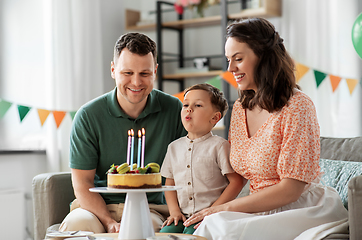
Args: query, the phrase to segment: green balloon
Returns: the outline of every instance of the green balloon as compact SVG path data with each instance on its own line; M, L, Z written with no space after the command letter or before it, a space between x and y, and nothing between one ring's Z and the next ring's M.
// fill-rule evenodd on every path
M352 29L352 39L353 45L356 51L361 58L362 58L362 12L357 18L354 23Z

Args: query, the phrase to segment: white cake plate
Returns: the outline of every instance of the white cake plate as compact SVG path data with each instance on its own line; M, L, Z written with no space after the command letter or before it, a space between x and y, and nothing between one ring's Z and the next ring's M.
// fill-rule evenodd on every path
M119 231L118 239L126 240L135 239L145 239L149 237L155 236L152 222L147 199L146 192L155 192L170 191L174 191L182 187L170 186L163 186L160 188L138 189L119 189L103 187L92 188L88 189L92 192L105 193L127 193Z

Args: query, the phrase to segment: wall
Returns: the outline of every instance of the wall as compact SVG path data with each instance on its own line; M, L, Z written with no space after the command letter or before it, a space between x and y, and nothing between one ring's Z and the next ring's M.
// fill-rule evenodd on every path
M33 212L32 208L33 204L32 199L32 178L36 175L47 171L47 161L45 151L38 151L34 152L30 151L22 152L0 152L0 213L0 232L2 236L1 239L14 239L18 240L23 239L32 239L33 233Z
M45 97L42 93L43 86L45 85L44 70L42 63L44 61L42 9L42 0L34 0L30 1L18 0L14 1L10 0L1 0L1 15L0 29L1 33L0 47L1 51L0 62L1 73L0 78L0 98L21 104L26 104L44 107ZM26 137L20 140L20 136L32 136L32 143L34 146L37 136L43 132L37 128L30 128L24 125L20 126L16 125L18 118L13 118L6 115L6 119L0 120L0 148L18 148L23 146L24 142L30 140ZM31 126L36 126L38 122L30 122Z
M110 65L113 58L113 48L116 41L124 32L124 2L130 2L128 1L123 1L114 0L110 1L102 1L101 7L100 11L101 11L102 40L103 60L103 64L102 66L104 75L102 79L105 93L111 90L115 87L115 81L111 78L110 69Z
M13 104L2 119L0 117L0 204L7 204L1 208L0 225L0 231L5 239L31 239L33 235L33 222L31 185L32 179L36 174L52 171L69 171L68 163L69 141L69 131L72 121L69 115L66 115L59 129L55 130L54 120L50 116L42 127L35 108L50 108L48 98L51 93L46 91L50 83L47 78L46 71L46 54L45 50L47 46L45 34L46 24L43 20L46 14L43 0L0 0L0 48L1 52L0 59L0 98L12 102ZM98 80L102 82L102 93L114 89L114 82L110 75L110 62L113 56L113 45L117 38L124 33L123 1L115 0L102 1L100 11L101 24L102 58L103 78ZM49 136L57 139L59 149L50 149L60 156L60 161L54 164L48 160L48 150L47 145ZM21 123L18 115L17 104L33 107ZM28 153L27 150L43 150L41 154ZM17 232L18 235L5 235L11 232ZM64 94L64 99L70 98L70 94ZM4 211L11 208L12 212ZM14 150L10 155L9 150ZM88 84L85 78L84 84ZM21 151L16 153L15 149Z

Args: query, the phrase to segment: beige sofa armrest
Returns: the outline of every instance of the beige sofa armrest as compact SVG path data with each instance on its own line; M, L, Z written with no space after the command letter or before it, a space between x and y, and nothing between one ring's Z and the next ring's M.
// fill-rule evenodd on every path
M355 240L362 239L362 227L361 229L362 223L362 176L356 176L349 181L348 186L348 204L349 222L350 240Z
M44 239L48 227L54 224L61 223L64 218L69 212L69 204L75 199L71 179L71 172L60 172L58 173L45 173L35 176L32 183L33 199L34 221L34 239L37 240Z

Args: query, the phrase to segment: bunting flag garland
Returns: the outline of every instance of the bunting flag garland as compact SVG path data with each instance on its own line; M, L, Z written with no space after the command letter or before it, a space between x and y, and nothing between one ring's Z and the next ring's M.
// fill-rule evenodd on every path
M2 118L10 107L11 107L12 103L8 102L4 100L0 100L0 118Z
M319 87L321 83L325 80L328 75L329 77L332 89L332 92L335 92L339 85L343 78L344 79L345 79L351 96L353 92L356 87L357 84L360 83L362 88L362 80L353 79L349 78L345 78L326 73L313 69L314 74L317 88ZM297 83L299 82L301 77L305 75L308 72L310 68L302 64L298 63L296 63L296 79Z
M313 71L316 83L317 89L321 84L328 76L330 81L332 92L334 93L338 87L343 78L345 79L350 95L352 95L358 84L362 88L362 79L359 80L350 78L345 78L322 72L299 63L296 63L296 78L297 84L301 79L309 70ZM48 118L51 112L53 114L54 120L57 128L59 128L67 113L68 112L73 122L73 120L77 111L68 111L70 112L62 111L41 109L37 108L38 115L41 126L43 126L45 122ZM220 89L222 88L222 79L228 83L235 88L237 88L237 84L232 73L225 71L220 75L212 78L207 81L206 82ZM17 105L16 104L20 121L21 123L33 107L21 105ZM2 119L9 109L14 103L0 99L0 119ZM172 95L178 98L183 102L184 95L184 91Z
M180 92L176 94L173 95L173 96L178 98L182 103L184 99L184 91L183 91L181 92Z
M330 80L332 88L333 93L337 88L342 78L337 76L331 75L329 75Z
M37 109L39 120L42 127L50 114L51 113L53 114L54 120L57 127L58 129L61 124L67 112L63 111L52 111L44 109ZM22 122L32 108L32 107L21 105L17 105L18 114L19 116L20 122ZM13 104L13 103L0 99L0 119L3 118L6 113ZM70 111L69 114L73 120L75 115L77 111Z
M235 88L237 88L237 84L234 78L233 74L227 71L225 71L222 75L221 73L221 78L228 82L231 85Z
M297 84L303 76L309 71L309 68L306 66L302 64L298 63L296 65L296 78Z
M38 109L38 114L41 124L42 127L43 125L50 113L50 111L48 110L42 109Z
M66 112L60 111L54 111L52 112L54 117L54 119L57 127L58 129L60 125L64 118L66 114Z
M77 111L73 111L69 112L70 115L72 119L73 120Z
M318 88L321 83L322 83L325 78L326 78L327 74L316 70L314 70L315 80L316 78L317 88Z
M342 77L329 74L317 70L313 70L317 87L318 88L322 82L326 79L327 76L329 76L330 81L332 89L332 92L335 92L343 78L346 82L349 90L350 96L353 93L358 83L360 82L362 88L362 85L360 80L349 78L344 78Z
M349 89L350 94L352 95L353 92L357 84L358 84L358 80L354 79L346 79L347 84Z
M213 78L206 82L207 83L219 89L221 89L221 80L219 76L217 76Z
M18 105L18 111L20 119L20 122L22 122L26 115L27 115L31 108L26 106Z

